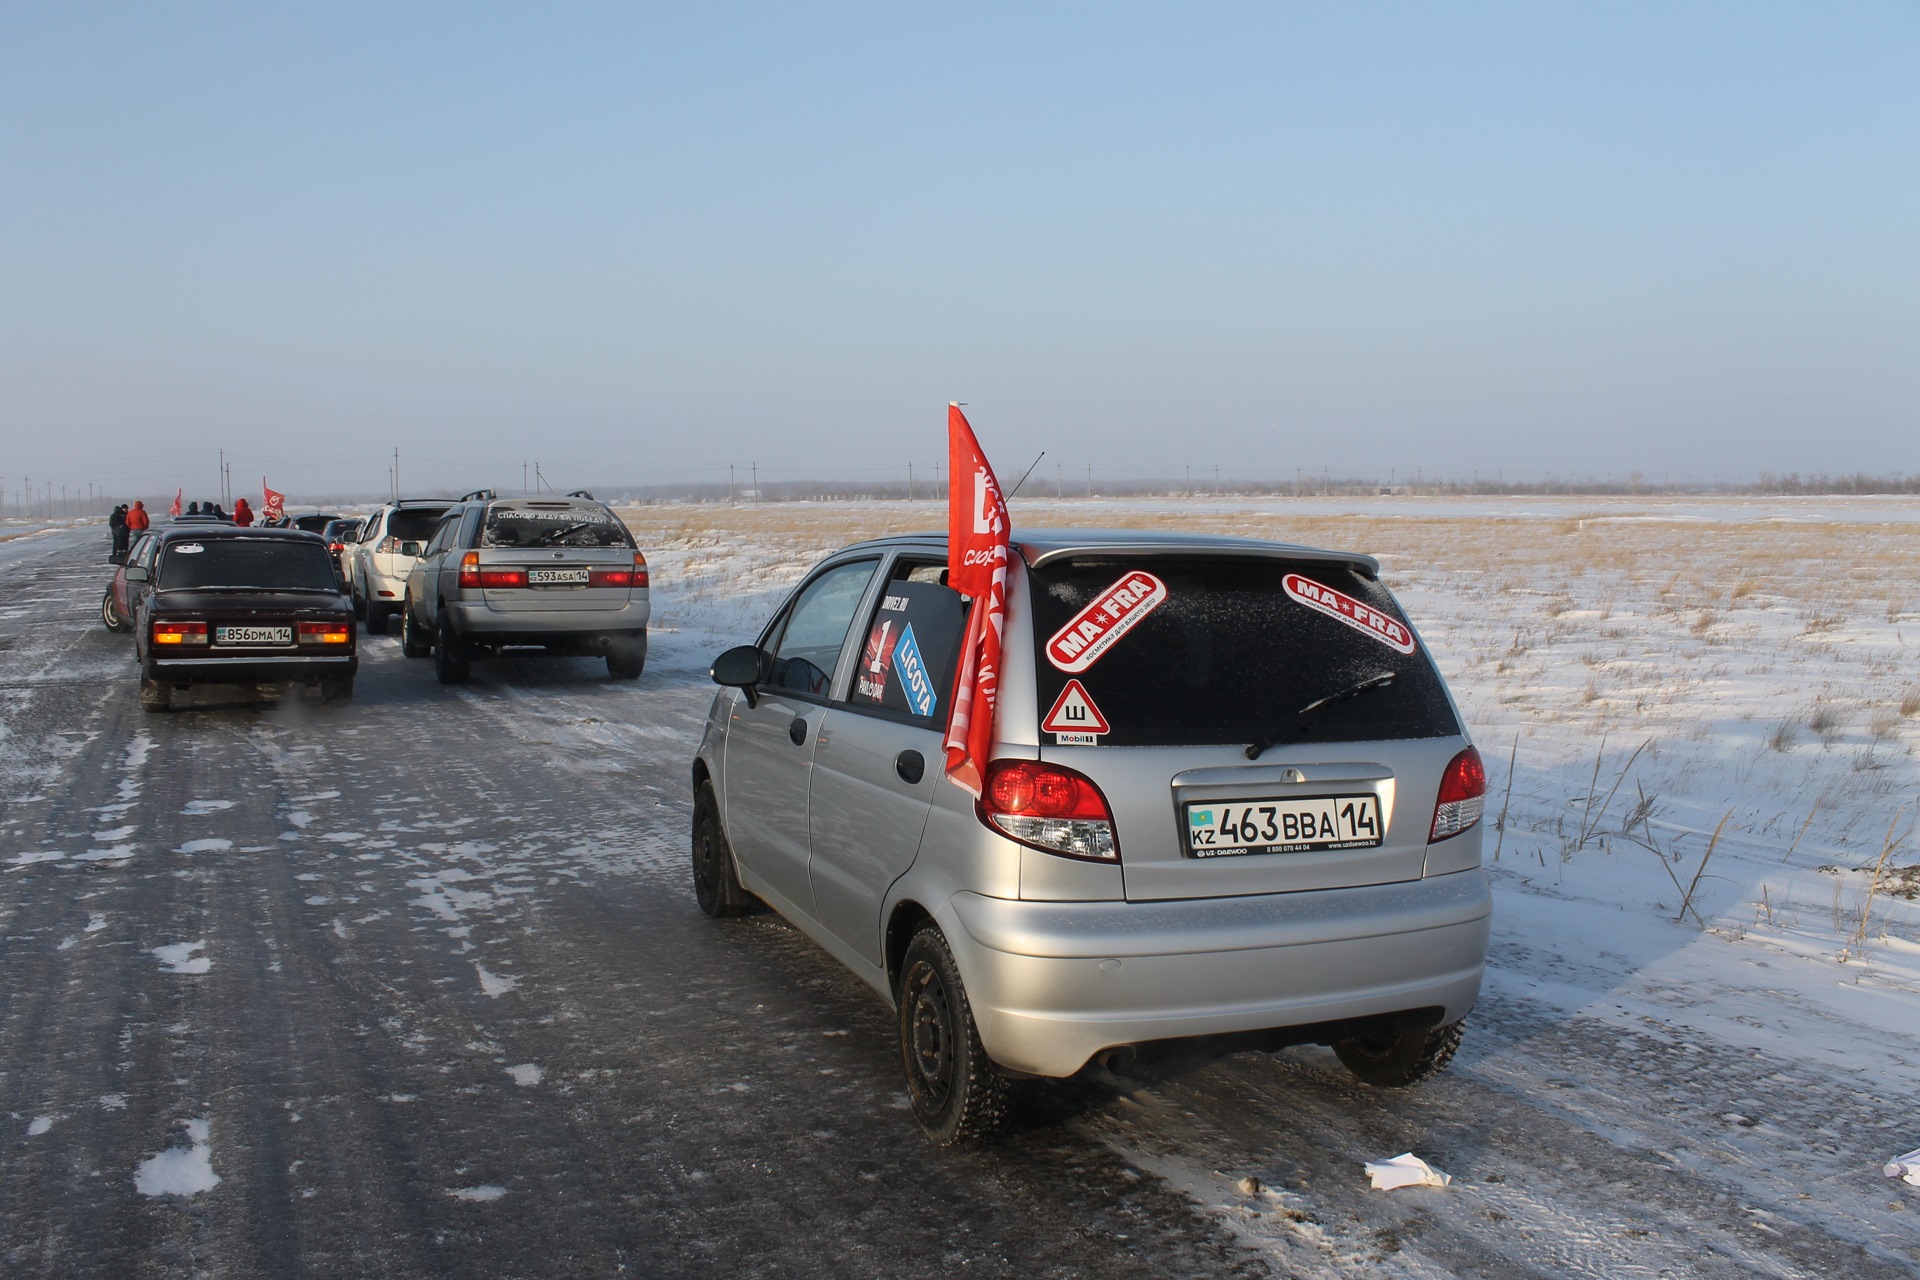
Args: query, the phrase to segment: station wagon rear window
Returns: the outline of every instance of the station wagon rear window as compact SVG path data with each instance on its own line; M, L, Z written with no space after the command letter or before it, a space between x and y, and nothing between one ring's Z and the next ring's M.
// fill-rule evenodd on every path
M334 592L338 589L330 555L322 544L241 537L170 543L162 554L157 585L158 590L298 590Z
M1082 559L1029 572L1040 718L1064 701L1063 714L1104 732L1042 735L1045 742L1125 746L1358 741L1451 736L1461 731L1440 679L1391 594L1376 581L1342 566L1261 559L1197 558L1187 559Z
M488 510L479 546L497 548L531 548L553 546L591 547L632 547L634 543L627 527L602 508L555 505L551 506L495 506Z

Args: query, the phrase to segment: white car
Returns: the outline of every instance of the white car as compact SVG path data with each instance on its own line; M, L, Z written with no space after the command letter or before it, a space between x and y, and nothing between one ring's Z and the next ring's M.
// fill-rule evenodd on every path
M408 576L443 515L457 504L449 500L403 500L387 503L364 522L357 542L348 544L342 554L342 572L357 616L364 620L368 633L385 634L389 619L400 611Z

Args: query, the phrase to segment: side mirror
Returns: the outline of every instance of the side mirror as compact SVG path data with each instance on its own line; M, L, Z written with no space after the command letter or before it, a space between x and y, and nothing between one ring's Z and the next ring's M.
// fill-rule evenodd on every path
M126 568L124 577L127 582L145 582L150 580L150 574L148 569L136 566Z
M743 645L727 650L716 658L710 670L710 676L717 685L742 688L750 707L757 704L756 687L772 675L772 656L752 645Z
M400 553L405 556L417 558L423 555L422 544L416 541L406 541L401 544Z

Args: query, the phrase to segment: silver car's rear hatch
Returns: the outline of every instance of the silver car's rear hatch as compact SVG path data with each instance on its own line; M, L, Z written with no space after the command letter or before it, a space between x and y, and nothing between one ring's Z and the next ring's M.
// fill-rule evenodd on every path
M1445 766L1465 744L1451 699L1412 627L1363 560L1280 551L1267 556L1195 551L1142 560L1093 548L1029 567L1027 581L1036 658L1036 710L1042 756L1083 773L1100 787L1113 813L1126 895L1135 900L1227 896L1373 885L1421 877L1435 798Z

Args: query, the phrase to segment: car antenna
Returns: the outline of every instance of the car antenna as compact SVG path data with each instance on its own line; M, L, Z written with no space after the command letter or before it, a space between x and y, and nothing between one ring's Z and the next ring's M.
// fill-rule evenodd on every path
M1026 480L1044 457L1046 451L1042 450L1031 465L1027 468L1013 488L1006 496L1009 500L1017 493Z

